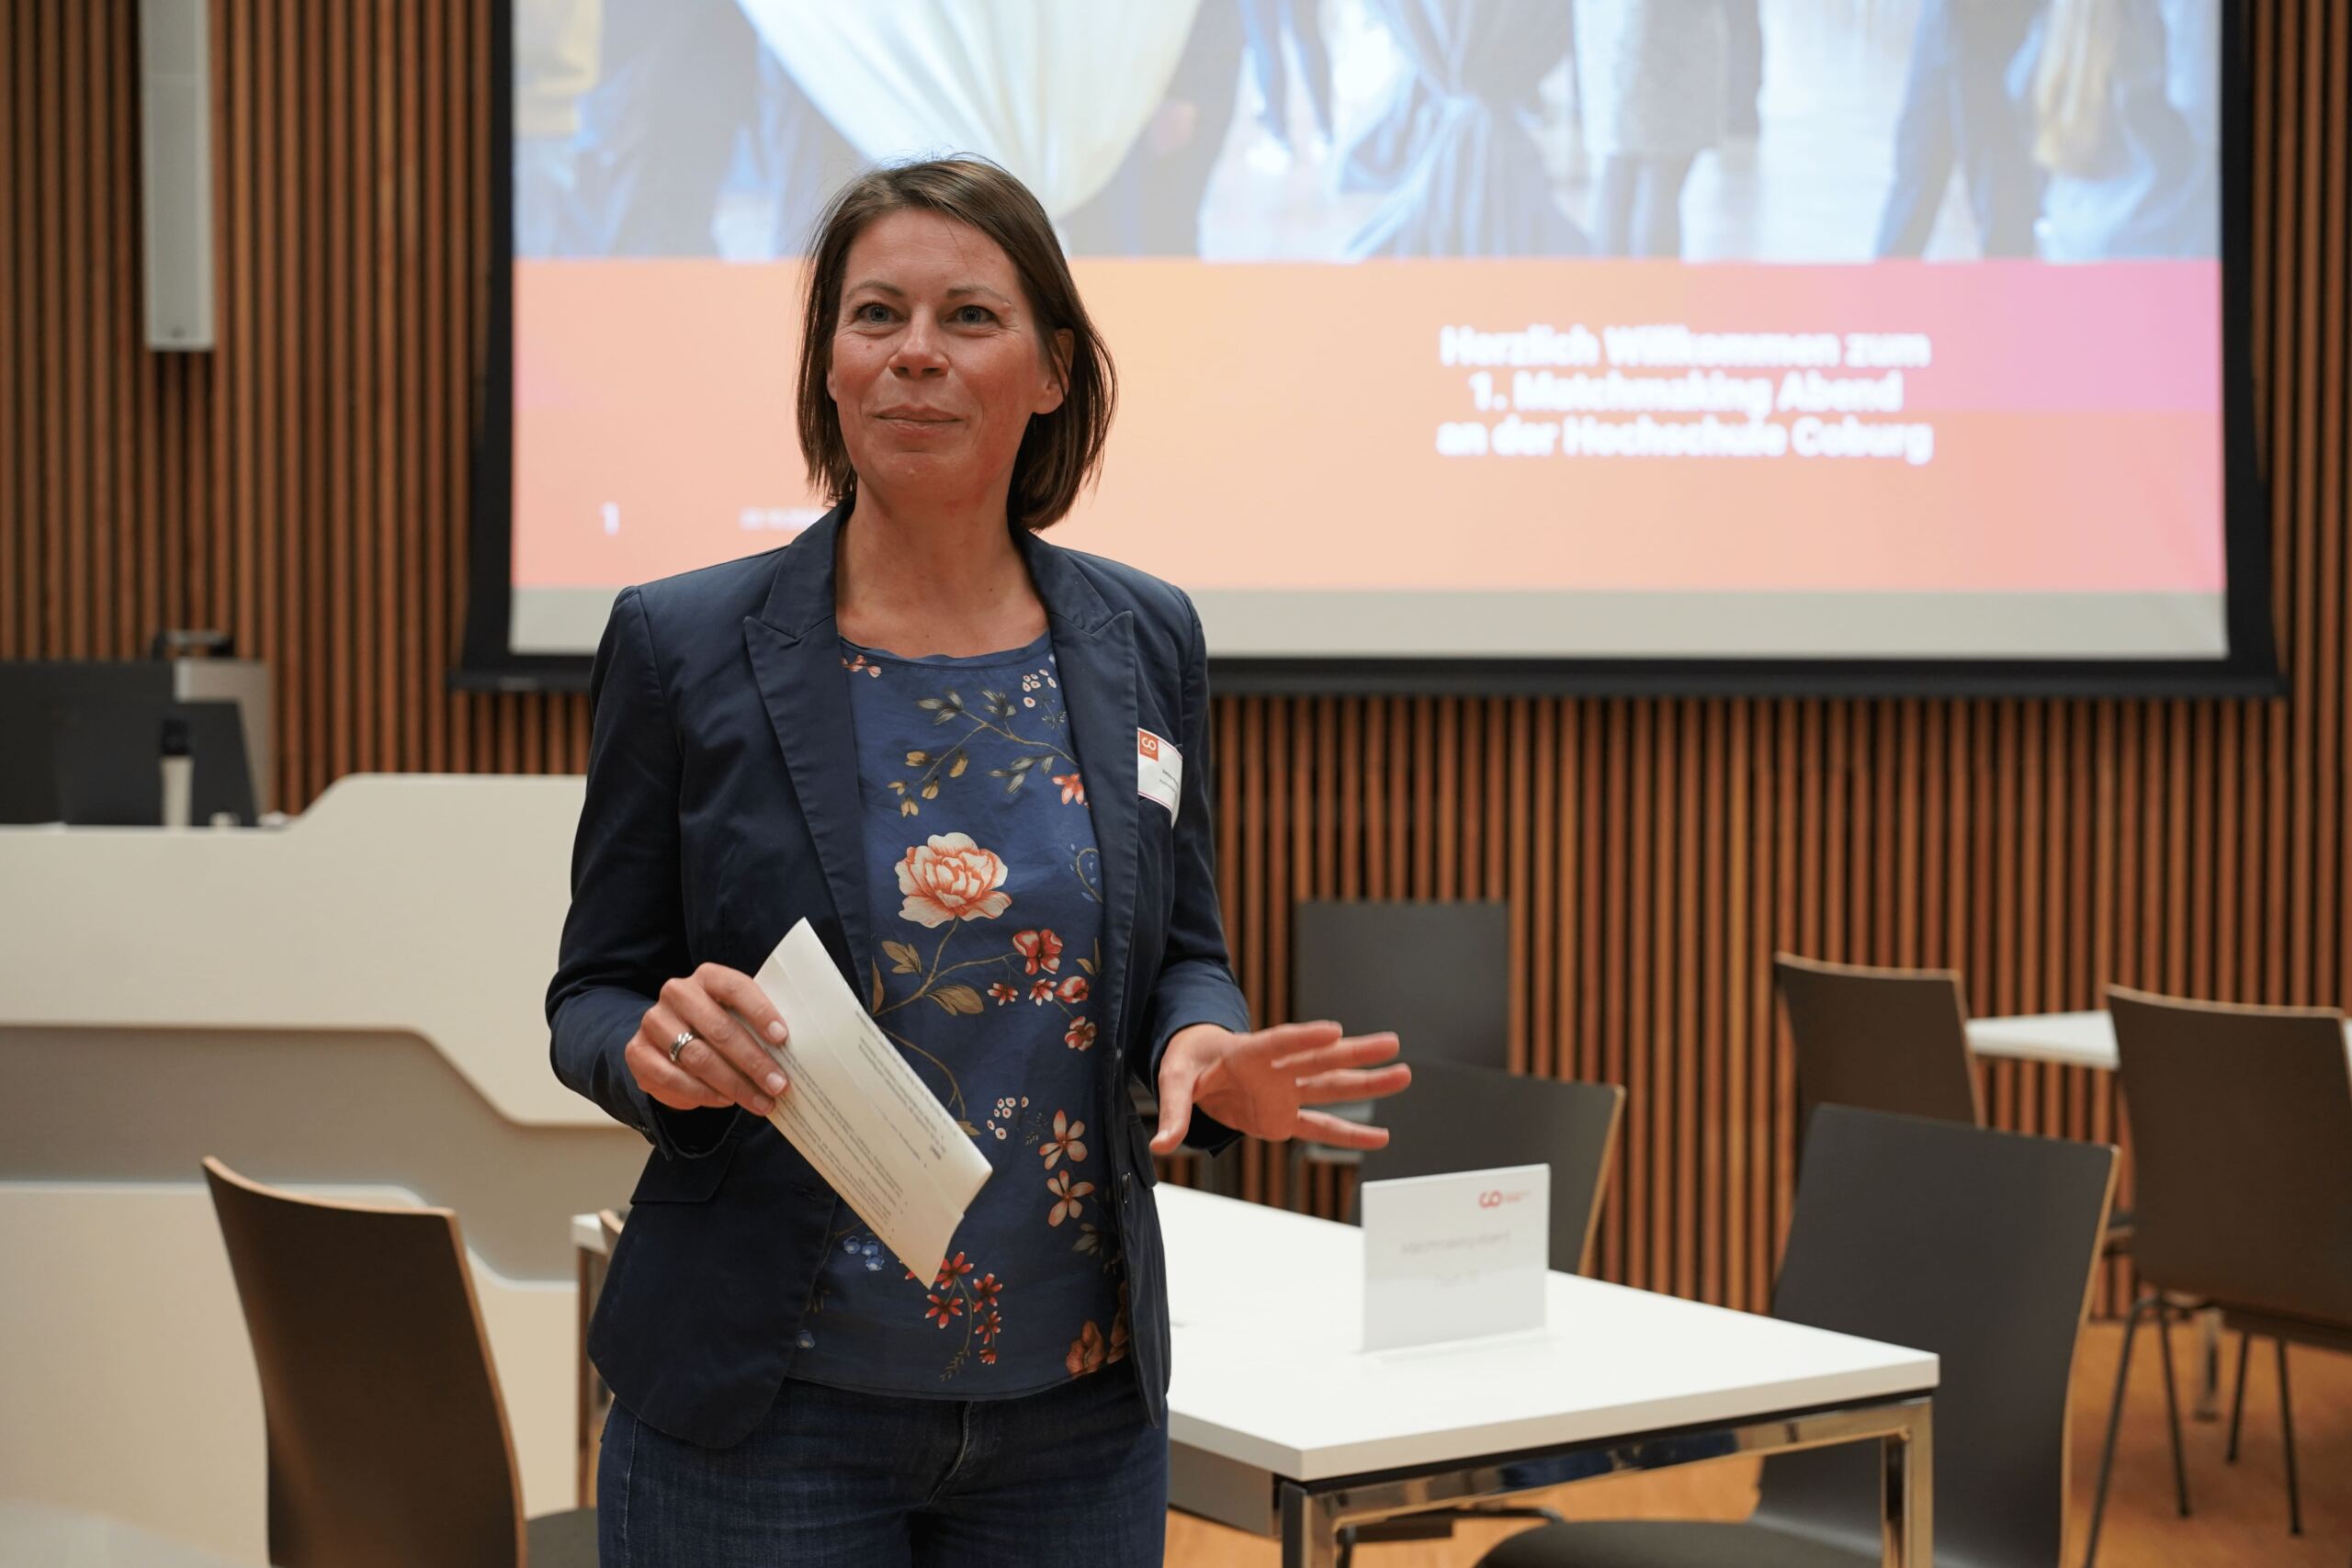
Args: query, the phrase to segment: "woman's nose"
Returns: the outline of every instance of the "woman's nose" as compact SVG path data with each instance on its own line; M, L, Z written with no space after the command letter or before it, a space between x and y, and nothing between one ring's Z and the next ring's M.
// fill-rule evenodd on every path
M926 315L917 314L910 321L890 361L890 367L895 373L912 376L944 372L945 362L941 348L937 326Z

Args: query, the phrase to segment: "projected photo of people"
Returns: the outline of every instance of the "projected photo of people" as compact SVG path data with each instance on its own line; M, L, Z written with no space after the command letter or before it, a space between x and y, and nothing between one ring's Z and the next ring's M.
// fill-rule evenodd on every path
M515 240L517 255L771 259L797 254L823 196L868 162L956 149L1002 161L1042 194L1072 254L1342 262L1415 256L1586 256L1796 263L2211 255L2216 243L2220 0L1156 0L1130 6L959 0L842 7L809 0L515 0Z

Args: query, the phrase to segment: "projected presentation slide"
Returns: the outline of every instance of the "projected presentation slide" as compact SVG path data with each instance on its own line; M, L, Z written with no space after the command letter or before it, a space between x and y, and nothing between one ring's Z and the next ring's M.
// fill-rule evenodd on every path
M2216 0L514 0L513 649L591 651L619 586L776 547L820 513L793 434L801 248L828 196L873 162L951 152L985 153L1021 176L1050 212L1120 371L1121 401L1101 485L1049 536L1159 573L1193 593L1220 656L2194 660L2226 654Z

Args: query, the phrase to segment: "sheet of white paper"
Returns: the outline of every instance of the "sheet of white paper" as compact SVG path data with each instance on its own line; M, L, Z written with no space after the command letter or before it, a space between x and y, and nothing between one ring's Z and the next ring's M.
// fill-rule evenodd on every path
M789 1040L781 1047L768 1045L790 1084L768 1118L905 1266L925 1281L933 1280L971 1200L991 1173L986 1158L915 1073L843 980L806 919L794 925L754 977L786 1022Z

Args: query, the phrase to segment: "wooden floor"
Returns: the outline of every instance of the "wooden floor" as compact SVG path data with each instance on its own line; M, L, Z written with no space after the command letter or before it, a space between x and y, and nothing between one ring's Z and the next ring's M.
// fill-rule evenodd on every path
M2099 1562L2107 1568L2344 1568L2352 1563L2352 1357L2303 1349L2292 1352L2291 1378L2305 1532L2299 1540L2287 1533L2285 1487L2273 1356L2267 1343L2256 1345L2238 1464L2224 1464L2226 1420L2185 1424L2191 1518L2175 1513L2159 1367L2153 1336L2143 1331L2136 1349ZM1584 1483L1533 1496L1569 1517L1742 1517L1755 1501L1755 1461L1732 1461ZM2088 1328L2078 1360L2073 1400L2073 1497L2064 1564L2079 1564L2120 1329L2100 1323ZM1171 1512L1166 1561L1173 1568L1272 1568L1281 1559L1275 1544ZM1465 1527L1452 1542L1402 1543L1362 1550L1360 1568L1469 1568L1492 1543L1530 1525ZM2189 1387L2192 1336L2176 1329L2174 1342L2184 1399ZM2228 1345L2224 1374L2234 1374L2236 1344Z

